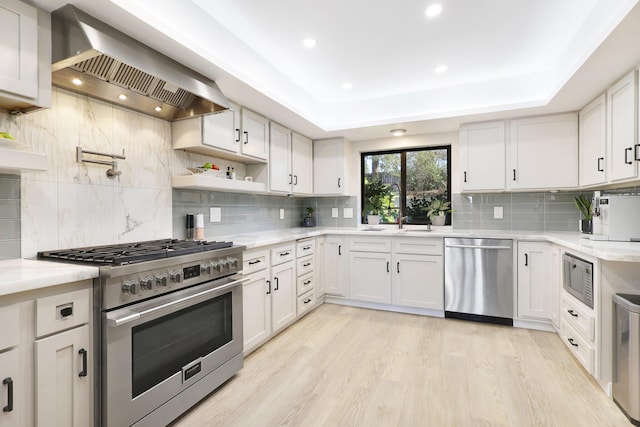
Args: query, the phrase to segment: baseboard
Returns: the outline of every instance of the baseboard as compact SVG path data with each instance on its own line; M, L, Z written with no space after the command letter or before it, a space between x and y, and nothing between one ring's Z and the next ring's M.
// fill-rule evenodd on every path
M325 296L325 303L348 306L371 309L412 314L436 317L444 317L444 310L439 310L401 306L386 304L374 303L329 296Z

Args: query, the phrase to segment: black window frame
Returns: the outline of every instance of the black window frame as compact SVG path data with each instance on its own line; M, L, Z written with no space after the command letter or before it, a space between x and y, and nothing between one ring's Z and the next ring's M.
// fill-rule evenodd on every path
M365 157L371 155L401 154L401 168L400 199L400 217L407 217L406 184L407 184L406 173L406 154L410 152L420 151L441 150L446 150L447 160L447 187L446 200L451 203L451 171L452 167L451 154L451 145L440 145L434 146L413 147L400 149L373 151L361 152L361 172L360 176L361 214L361 223L365 224L366 211L364 193L365 195ZM430 223L430 221L412 221L408 224L424 225ZM451 213L446 213L445 225L451 225ZM381 222L381 224L395 224L391 222Z

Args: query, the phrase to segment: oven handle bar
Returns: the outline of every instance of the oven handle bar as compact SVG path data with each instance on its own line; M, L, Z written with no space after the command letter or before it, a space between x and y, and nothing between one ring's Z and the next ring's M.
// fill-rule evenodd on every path
M235 280L227 284L200 292L180 299L163 304L138 312L131 313L115 318L108 319L110 326L120 326L137 320L143 317L168 308L202 296L212 292L216 292L231 288L249 281L251 277L244 277L241 279Z

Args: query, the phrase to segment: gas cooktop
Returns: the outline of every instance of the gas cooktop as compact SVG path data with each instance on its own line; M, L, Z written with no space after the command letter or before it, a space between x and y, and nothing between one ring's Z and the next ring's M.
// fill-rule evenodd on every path
M218 241L192 241L173 239L163 239L157 240L120 244L38 252L38 259L67 261L97 265L112 265L117 266L178 256L232 247L234 242Z

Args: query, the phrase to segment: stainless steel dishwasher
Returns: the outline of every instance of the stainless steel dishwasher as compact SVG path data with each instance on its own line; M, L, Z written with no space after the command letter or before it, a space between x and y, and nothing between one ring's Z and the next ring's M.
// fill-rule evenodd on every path
M501 239L457 238L445 238L445 317L509 325L513 326L513 240Z

